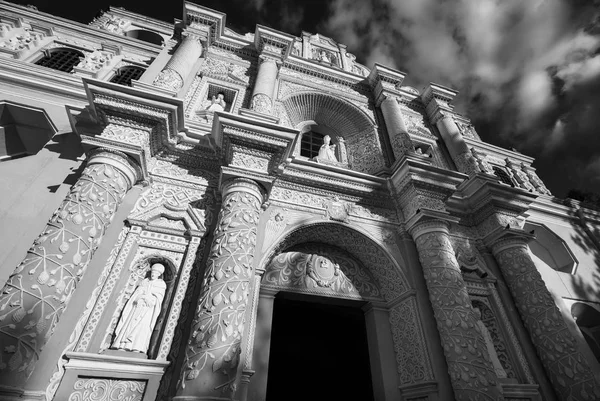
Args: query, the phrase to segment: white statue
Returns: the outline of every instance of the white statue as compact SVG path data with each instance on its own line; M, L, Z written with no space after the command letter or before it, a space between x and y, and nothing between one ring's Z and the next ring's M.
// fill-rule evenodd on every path
M212 102L210 106L209 106L207 110L210 111L224 111L227 105L224 99L224 94L222 93L218 93L216 98L213 94L211 102L212 100Z
M147 352L152 334L160 312L166 289L166 283L160 278L164 272L165 268L162 264L157 263L152 265L150 279L146 278L139 284L128 301L123 310L122 315L115 332L115 338L112 345L112 348L145 353Z
M490 359L496 375L499 378L507 378L506 372L501 364L496 351L489 331L481 319L481 311L477 308L473 308L476 316L478 326L483 336Z
M338 161L335 155L335 149L336 145L334 144L330 145L331 139L330 135L325 135L323 139L324 144L320 147L318 155L316 158L317 161L332 162L338 162Z

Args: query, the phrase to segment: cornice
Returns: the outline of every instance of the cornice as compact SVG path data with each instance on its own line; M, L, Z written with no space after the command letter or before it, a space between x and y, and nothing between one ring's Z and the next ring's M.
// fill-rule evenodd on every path
M425 185L434 189L436 188L444 192L453 191L463 182L467 179L466 175L452 170L448 170L436 167L427 163L423 163L410 158L406 158L396 165L396 168L390 180L390 184L397 190L401 189L407 184L407 180L411 180L419 183L419 185Z
M507 186L499 183L496 179L485 174L478 174L459 185L456 191L446 202L447 210L457 216L472 217L477 215L481 212L486 210L491 213L497 212L508 212L512 214L521 215L527 211L537 195L520 189ZM483 218L478 216L480 221Z
M6 11L17 14L22 17L38 21L60 28L61 32L68 33L73 30L73 36L84 34L96 39L100 42L105 41L116 43L126 47L145 51L153 54L157 54L161 51L161 46L152 44L122 35L100 30L89 25L62 18L4 1L0 1L0 11Z
M353 88L361 88L357 91L364 93L370 93L370 87L364 77L352 74L340 69L325 66L315 61L297 57L289 57L284 62L282 68L287 68L291 70L305 74L308 76L313 76L317 77Z
M499 157L503 159L506 158L512 159L514 161L522 162L528 165L532 164L536 160L532 157L513 151L508 150L498 146L487 143L482 141L476 140L469 138L463 136L463 138L469 148L474 147L478 150L483 151L486 155Z
M339 167L326 165L310 161L297 159L293 159L290 163L286 165L281 175L283 179L307 186L328 190L345 195L365 197L382 196L388 196L387 184L385 179Z

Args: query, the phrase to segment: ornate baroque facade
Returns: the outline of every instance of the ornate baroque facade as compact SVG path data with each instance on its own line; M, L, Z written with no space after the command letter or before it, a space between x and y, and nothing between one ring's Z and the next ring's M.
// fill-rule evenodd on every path
M243 36L225 27L225 14L185 1L183 19L172 25L113 7L86 26L0 0L0 213L3 217L0 235L0 400L276 400L267 393L274 303L286 293L322 304L340 303L363 312L373 400L461 400L579 401L600 399L600 214L554 197L535 173L533 158L482 142L469 119L453 111L454 90L433 83L421 91L403 85L404 73L381 65L365 67L342 45L324 36L304 32L298 37L261 26ZM306 378L290 378L290 384L309 385Z

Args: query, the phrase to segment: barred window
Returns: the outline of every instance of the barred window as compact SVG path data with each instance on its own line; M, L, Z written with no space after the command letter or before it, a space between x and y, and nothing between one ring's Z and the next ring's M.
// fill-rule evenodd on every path
M44 57L35 62L35 64L64 72L72 72L73 68L80 62L80 59L84 57L83 53L77 50L69 48L56 48L48 51Z
M501 182L508 185L513 186L515 186L514 185L510 177L506 171L502 168L497 166L492 166L494 171L494 173L499 180Z
M317 133L313 131L308 131L302 134L301 145L301 150L300 154L305 157L312 158L318 156L319 150L323 143L324 135Z
M120 85L131 86L131 81L139 79L145 71L145 69L141 67L133 66L127 66L118 69L115 75L111 78L110 82L120 84Z

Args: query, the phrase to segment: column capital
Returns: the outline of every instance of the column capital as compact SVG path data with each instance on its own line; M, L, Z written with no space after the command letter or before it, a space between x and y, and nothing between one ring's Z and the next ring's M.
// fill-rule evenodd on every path
M489 233L483 240L483 242L492 252L494 256L507 249L518 247L527 247L528 242L536 238L533 231L529 233L519 228L513 228L508 226L504 228L498 228Z
M430 210L420 210L406 222L408 231L415 241L419 237L425 234L433 232L440 232L445 234L449 234L449 225L453 222L458 222L458 219L454 218L447 212Z
M100 164L106 164L118 169L127 178L128 188L129 189L139 181L142 177L142 173L140 168L137 163L124 153L115 150L102 148L96 148L88 153L88 158L87 165Z
M229 194L233 192L245 192L250 194L254 196L259 200L261 204L266 199L267 195L266 191L261 184L251 179L239 177L235 177L237 178L232 178L226 181L221 184L221 192L223 197L225 197Z

